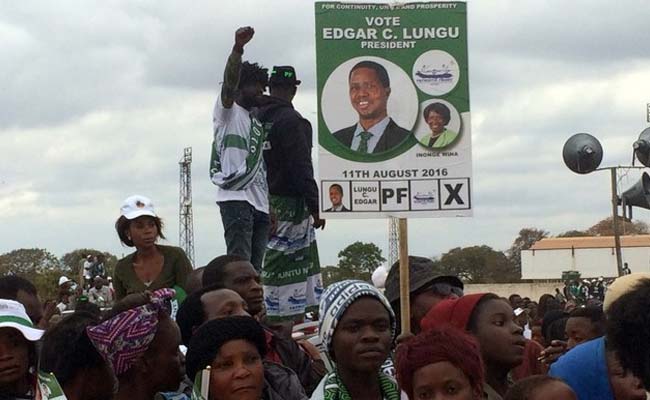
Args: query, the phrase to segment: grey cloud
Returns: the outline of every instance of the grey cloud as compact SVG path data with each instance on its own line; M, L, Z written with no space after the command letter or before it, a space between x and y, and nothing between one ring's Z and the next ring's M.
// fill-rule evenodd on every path
M256 27L256 36L247 48L246 57L270 67L275 64L294 64L303 83L296 99L296 108L316 126L315 60L312 3L299 0L219 2L203 0L187 5L176 2L83 2L51 3L11 2L0 5L0 61L0 132L3 154L0 160L0 207L10 203L10 213L0 213L0 252L19 247L48 247L59 255L76 247L94 246L123 255L131 250L121 247L112 228L121 200L135 192L152 197L167 222L167 234L171 244L177 241L178 163L183 146L194 147L193 180L197 265L225 251L218 207L214 204L214 188L207 175L211 128L211 109L235 29L242 24ZM536 226L556 232L589 226L609 214L609 178L605 171L581 177L566 170L560 157L562 144L573 132L588 131L600 139L605 149L604 166L630 162L630 145L644 125L643 94L648 92L650 62L637 33L645 30L648 5L630 0L622 3L600 2L469 2L470 39L470 69L473 130L475 218L410 220L411 254L438 255L452 247L486 243L497 249L507 249L521 227ZM317 235L323 264L335 264L337 252L355 240L373 241L387 252L387 221L332 221ZM636 171L619 184L622 190L639 178ZM647 219L647 211L635 211L635 216Z
M474 2L468 5L469 34L473 44L491 52L535 59L554 59L565 63L586 64L594 61L598 64L618 65L622 66L629 61L648 58L647 47L647 19L650 14L650 5L646 2L635 0L612 2L580 0L568 3L558 0L553 1L517 2L504 1Z

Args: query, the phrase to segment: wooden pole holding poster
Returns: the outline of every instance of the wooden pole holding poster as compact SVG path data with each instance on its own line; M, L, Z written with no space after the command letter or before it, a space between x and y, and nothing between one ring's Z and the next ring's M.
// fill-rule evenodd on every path
M408 237L407 218L399 218L399 250L400 302L401 328L401 335L407 335L411 333L410 326L410 280L409 273L408 250Z

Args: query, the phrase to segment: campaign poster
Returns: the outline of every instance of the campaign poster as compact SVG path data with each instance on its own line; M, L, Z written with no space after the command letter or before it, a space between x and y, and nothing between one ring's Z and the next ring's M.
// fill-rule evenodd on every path
M391 216L404 218L472 216L472 176L466 9L465 2L443 2L384 4L328 2L317 2L315 6L316 28L320 207L323 218L374 218Z

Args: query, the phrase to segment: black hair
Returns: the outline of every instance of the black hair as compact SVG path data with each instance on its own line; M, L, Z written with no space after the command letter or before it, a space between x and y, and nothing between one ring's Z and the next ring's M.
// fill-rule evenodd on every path
M560 379L546 375L532 375L516 382L506 393L503 400L526 400L530 399L534 391L547 384L556 382L563 383L565 382Z
M443 119L443 125L447 125L450 121L451 117L449 108L445 105L441 103L438 102L427 105L423 111L423 118L426 120L430 112L434 112L440 115Z
M566 324L569 318L568 316L564 316L551 322L551 323L546 326L546 329L542 328L542 334L547 343L550 344L554 340L560 340L565 341L567 340L566 333Z
M512 302L513 298L518 297L523 300L520 295L515 293L516 294L512 294L508 297L508 301L511 302Z
M14 275L8 275L0 278L0 298L3 299L13 300L17 300L17 293L21 290L31 295L37 296L37 290L33 283L26 279L22 277Z
M132 240L127 233L131 223L135 219L129 220L124 216L120 216L115 223L115 228L119 237L121 242L125 245L129 247L133 247L134 245ZM153 219L157 228L158 232L158 236L163 239L167 239L166 238L163 233L162 229L164 225L161 218L152 216L146 216Z
M181 334L183 344L188 346L193 335L193 330L201 325L205 322L206 316L201 297L206 293L222 289L224 289L224 287L220 285L211 285L189 295L185 299L179 308L176 317L176 323L178 324Z
M606 323L605 315L601 306L587 306L576 308L569 314L569 318L586 318L590 320L592 324L594 332L599 336L601 336L605 333Z
M371 69L375 71L379 80L384 88L390 88L390 81L388 73L384 66L376 62L372 61L361 61L351 68L349 75L348 80L350 79L354 71L360 68L367 68Z
M470 315L467 325L467 331L473 334L477 333L477 328L478 317L488 301L493 300L502 300L499 296L493 293L488 293L481 297L481 298L475 306Z
M202 285L205 287L215 285L219 285L223 286L224 282L224 269L229 263L243 261L249 261L248 259L242 256L234 254L229 255L222 255L217 257L212 260L205 266L202 278Z
M74 312L75 314L80 313L84 313L92 315L97 319L101 319L102 312L100 307L96 304L88 301L82 302L77 302Z
M99 368L107 364L87 336L86 328L96 324L99 320L93 315L82 312L76 312L64 318L44 334L40 358L40 369L45 372L50 372L54 374L61 385L64 386L79 374L89 369Z
M339 184L333 184L329 186L330 191L332 188L337 188L340 194L343 195L343 190L341 185Z
M187 375L193 382L197 373L212 363L222 346L228 342L234 340L242 339L247 341L254 345L263 359L267 352L265 334L262 327L256 320L251 317L239 316L234 316L210 321L200 327L191 339L186 356L186 367Z
M248 85L260 83L265 87L268 85L268 69L263 67L257 63L252 63L245 61L241 64L241 66L238 87L239 90Z
M557 301L553 295L549 294L543 294L540 298L538 304L538 316L543 319L547 312L553 311L562 310L561 304Z
M641 379L646 390L650 389L650 347L648 343L650 339L650 279L641 279L632 290L622 295L610 305L607 311L607 345L617 352L621 363L622 367Z

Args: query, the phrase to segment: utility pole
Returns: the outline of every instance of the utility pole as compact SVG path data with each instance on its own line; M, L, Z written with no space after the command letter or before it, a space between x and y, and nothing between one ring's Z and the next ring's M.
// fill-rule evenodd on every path
M192 148L187 146L184 150L183 157L179 162L180 170L179 205L179 245L184 250L193 267L194 265L194 246L193 223L192 200L191 168L192 156Z

